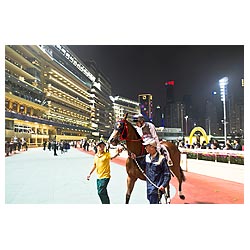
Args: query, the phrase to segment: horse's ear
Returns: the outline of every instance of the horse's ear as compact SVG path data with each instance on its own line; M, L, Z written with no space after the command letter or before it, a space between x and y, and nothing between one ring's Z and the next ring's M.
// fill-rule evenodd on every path
M126 120L128 115L128 114L127 112L124 116L123 120Z

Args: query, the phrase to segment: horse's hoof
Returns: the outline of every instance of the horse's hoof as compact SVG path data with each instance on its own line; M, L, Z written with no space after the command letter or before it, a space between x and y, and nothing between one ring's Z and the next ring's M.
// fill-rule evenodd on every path
M180 199L185 200L185 196L183 195L179 195Z

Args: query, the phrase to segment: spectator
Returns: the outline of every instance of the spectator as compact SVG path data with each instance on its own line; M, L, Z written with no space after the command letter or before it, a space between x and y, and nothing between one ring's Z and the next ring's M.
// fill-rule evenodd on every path
M58 142L54 141L52 143L52 148L54 152L54 156L57 156L57 143Z
M240 150L241 152L242 148L242 147L240 143L240 139L238 138L237 137L234 141L234 150Z
M61 141L59 145L61 152L62 155L64 152L64 143L65 145L64 141Z
M51 151L52 146L51 141L49 141L48 146L49 151Z
M206 141L203 141L201 147L201 149L206 149Z
M43 149L45 152L46 149L47 141L44 141L43 144Z
M233 150L233 145L232 147L231 140L229 139L227 139L226 144L226 146L222 149L227 150Z
M190 148L190 144L188 143L188 139L185 144L185 148Z
M211 145L211 149L220 149L218 141L215 139L214 139Z
M90 145L88 141L86 141L86 151L89 151L89 147Z

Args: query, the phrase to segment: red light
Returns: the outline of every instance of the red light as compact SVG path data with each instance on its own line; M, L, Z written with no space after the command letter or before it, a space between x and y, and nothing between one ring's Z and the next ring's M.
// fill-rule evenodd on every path
M168 81L164 84L166 85L170 85L174 86L174 80L170 80L172 81Z
M174 80L169 81L165 82L165 86L170 85L174 86Z

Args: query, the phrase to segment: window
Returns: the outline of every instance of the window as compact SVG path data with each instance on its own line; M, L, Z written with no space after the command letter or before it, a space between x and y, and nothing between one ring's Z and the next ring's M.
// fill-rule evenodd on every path
M5 107L8 111L10 103L7 99L5 102Z
M17 112L17 103L13 103L12 105L12 109L13 111Z

